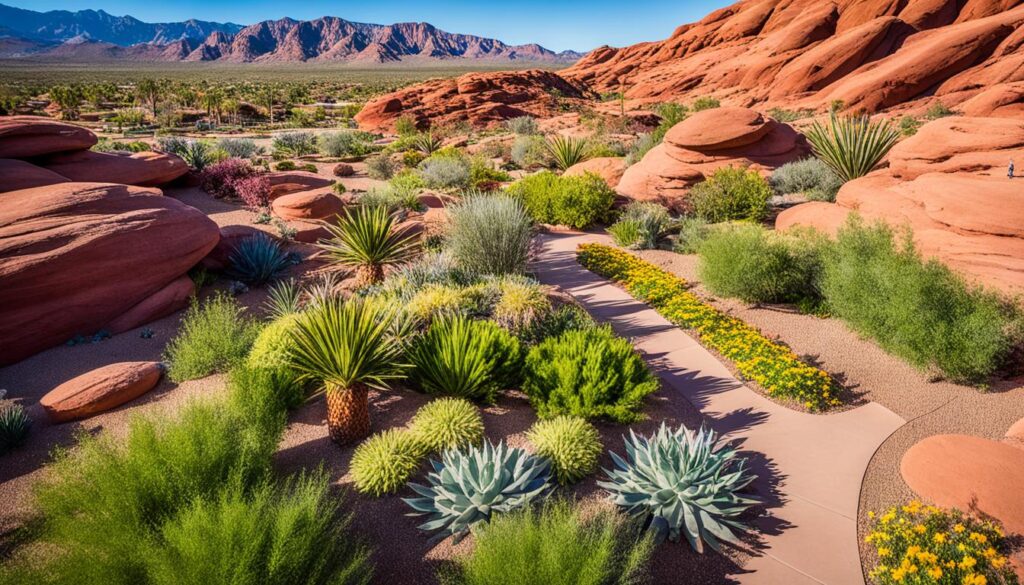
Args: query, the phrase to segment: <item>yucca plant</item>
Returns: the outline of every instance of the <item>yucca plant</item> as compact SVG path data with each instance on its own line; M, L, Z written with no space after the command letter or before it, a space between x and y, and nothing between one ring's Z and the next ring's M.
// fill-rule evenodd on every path
M347 300L333 298L317 304L299 316L292 334L292 346L289 353L292 367L309 379L323 382L326 390L328 430L332 440L342 445L350 444L369 435L371 427L368 400L369 389L387 389L389 381L403 376L402 349L391 334L397 310L374 301L358 298Z
M430 515L429 520L418 527L426 532L441 530L436 539L454 535L456 543L463 538L474 525L488 522L493 514L509 512L525 506L544 494L552 487L549 461L528 453L523 449L508 447L502 442L496 446L486 440L482 447L446 451L439 461L431 460L434 471L427 476L429 487L412 482L408 485L422 497L404 499L415 511L410 516Z
M264 304L264 308L271 319L275 319L298 313L302 307L301 291L295 279L291 278L287 280L279 282L268 288L268 297Z
M430 327L427 332L410 347L408 354L414 367L410 374L410 380L416 386L431 394L449 395L492 403L499 389L511 385L521 357L519 342L506 331L497 325L488 321L476 321L464 316L438 318Z
M12 404L0 409L0 455L24 443L31 429L32 421L21 405Z
M815 155L823 161L845 182L865 175L875 168L882 159L899 139L900 131L892 126L885 120L872 122L868 116L841 117L833 112L827 125L816 121L806 133Z
M442 139L434 136L431 132L419 133L412 139L412 143L415 149L427 156L431 155L442 147Z
M324 223L332 238L320 241L320 246L326 253L327 258L343 266L356 268L357 287L376 284L383 280L385 267L404 264L414 256L418 248L415 235L396 228L397 216L384 207L356 206L347 210L345 217L339 217L338 224Z
M282 249L279 243L269 236L264 234L257 234L243 240L230 255L228 273L231 277L251 285L259 285L276 279L280 273L295 263L293 257Z
M610 492L612 501L632 515L651 519L651 529L667 528L668 538L675 542L682 533L696 552L703 553L705 543L719 552L722 542L742 545L735 532L747 531L747 527L738 517L760 500L740 494L756 477L747 470L745 459L736 457L736 448L721 445L713 431L703 428L695 433L682 425L673 432L663 422L658 431L650 437L638 437L631 429L629 438L624 438L628 462L611 452L616 469L605 471L609 479L597 484Z
M410 425L410 431L424 447L433 452L442 452L449 449L461 448L472 445L478 445L484 438L484 424L478 408L465 399L447 397L434 400L417 410Z
M579 138L568 136L557 135L548 139L545 144L548 151L553 158L557 167L564 171L572 166L585 160L589 149L589 142L584 138Z
M302 296L304 300L305 306L314 306L340 296L339 289L340 282L337 273L331 272L324 272L312 283L307 285L302 292Z

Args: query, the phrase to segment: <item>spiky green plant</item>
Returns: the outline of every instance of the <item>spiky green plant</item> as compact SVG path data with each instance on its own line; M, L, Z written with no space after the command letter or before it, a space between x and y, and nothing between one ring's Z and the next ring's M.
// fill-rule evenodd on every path
M508 447L501 441L497 446L486 440L482 447L470 447L463 450L450 450L443 453L439 461L431 460L434 471L427 476L428 487L414 482L408 485L422 497L403 499L414 511L411 516L429 515L429 520L418 527L425 531L442 531L434 538L441 539L454 534L456 542L465 536L474 525L488 522L493 514L509 512L525 506L544 494L552 487L550 465L547 460L530 454L522 449Z
M428 156L439 150L442 146L442 139L433 135L432 132L424 132L416 135L412 140L413 147L418 151Z
M518 333L531 326L546 316L552 309L551 303L548 299L546 292L536 281L522 277L505 277L498 282L497 286L500 296L494 307L492 315L493 320L513 333Z
M553 158L557 167L562 170L566 170L572 166L585 160L589 149L589 144L586 138L557 135L546 140L546 148Z
M302 297L306 307L312 307L340 296L339 289L340 282L338 274L334 272L324 272L312 283L307 285L302 292Z
M414 367L409 376L411 383L429 393L461 397L491 403L500 389L511 386L521 359L521 350L517 340L496 324L486 321L478 321L462 316L438 318L423 336L414 343L409 351L409 358Z
M31 429L32 421L21 405L12 404L5 407L0 408L0 455L24 443Z
M396 492L408 481L418 468L424 453L424 448L417 436L404 429L389 429L372 436L357 447L353 455L350 468L356 488L359 492L377 497Z
M887 120L872 121L868 116L841 117L832 112L827 125L816 121L806 133L815 155L822 160L845 182L865 175L874 169L897 141L901 131L891 126Z
M546 458L551 462L559 483L566 485L577 481L596 470L599 455L603 448L597 429L591 424L582 418L570 416L561 416L553 419L539 421L533 425L526 435L535 448L537 455Z
M278 282L267 289L268 297L263 306L266 311L268 316L274 319L297 313L301 310L302 306L301 291L295 278L291 278L286 280Z
M667 527L668 538L674 542L683 534L697 553L704 553L704 543L720 552L722 542L740 546L736 532L746 532L748 528L738 517L759 501L740 493L757 477L747 470L745 459L736 457L736 448L721 445L713 431L703 428L695 433L682 425L673 432L663 422L658 431L650 437L638 437L631 429L629 438L624 438L628 462L612 452L615 470L605 470L609 480L597 484L610 492L612 501L632 515L652 519L652 528Z
M358 286L376 284L383 280L385 267L404 264L414 256L417 250L416 237L407 230L400 230L395 226L399 218L384 207L355 206L349 209L336 225L329 223L324 224L331 235L330 239L320 241L320 246L326 253L328 259L343 266L355 268Z
M402 377L404 366L402 359L403 348L391 335L397 309L372 300L354 298L350 300L331 299L318 304L300 315L292 335L292 345L289 351L291 366L309 379L323 382L326 387L328 415L328 426L332 439L341 444L349 444L368 435L370 431L368 392L370 388L385 389L390 381Z
M455 449L479 444L483 439L484 427L482 418L476 406L465 399L447 397L434 400L417 410L410 425L410 431L424 447L433 452L442 452L449 449Z
M229 258L228 273L231 277L251 285L259 285L276 279L279 274L294 263L293 258L282 249L279 243L269 236L261 233L244 239L231 254Z

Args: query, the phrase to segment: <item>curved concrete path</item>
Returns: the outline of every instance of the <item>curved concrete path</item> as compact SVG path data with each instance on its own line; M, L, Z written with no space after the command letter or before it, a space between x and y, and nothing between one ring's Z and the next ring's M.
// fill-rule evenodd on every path
M740 442L744 451L754 453L755 469L759 476L755 488L767 501L768 514L757 521L762 537L760 555L751 558L735 578L738 583L793 585L813 584L864 585L857 539L857 518L860 489L864 472L876 448L906 421L876 402L833 415L817 415L794 411L766 399L737 380L725 366L694 339L615 284L581 267L575 260L576 246L584 242L611 243L606 236L591 234L546 234L540 238L542 250L532 269L543 283L558 285L578 300L595 318L610 323L619 334L630 337L668 387L680 393L705 415L711 427ZM743 418L744 424L736 425L736 418Z

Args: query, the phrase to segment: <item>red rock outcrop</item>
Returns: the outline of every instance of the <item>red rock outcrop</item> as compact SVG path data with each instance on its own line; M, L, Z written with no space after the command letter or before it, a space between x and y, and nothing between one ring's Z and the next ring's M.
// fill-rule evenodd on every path
M934 257L978 282L1012 293L1024 291L1024 180L1006 178L1006 167L1011 157L1024 146L1024 124L1011 119L950 117L937 120L922 127L916 135L896 145L889 153L889 166L846 184L841 188L834 204L817 202L806 203L783 211L776 220L776 228L784 230L797 225L813 226L827 233L835 233L854 210L867 221L884 221L894 226L910 226L918 250L927 257Z
M315 190L298 192L275 198L272 203L272 209L275 215L285 220L321 220L331 218L343 212L344 208L344 202L330 190Z
M0 193L55 184L70 181L66 177L24 161L13 159L0 159Z
M34 116L12 116L10 117L0 117L0 158L9 158L22 159L55 153L88 149L97 143L97 136L85 128L57 121L51 118Z
M223 271L228 265L230 257L241 242L251 237L267 233L255 227L247 225L229 225L220 228L220 237L216 245L202 261L202 265L209 270Z
M472 73L452 79L433 80L406 88L370 100L355 118L361 128L372 130L390 130L399 116L411 116L419 127L467 121L476 126L492 125L506 119L527 115L546 117L556 114L563 103L598 96L580 84L573 83L552 72L543 70Z
M686 209L686 194L693 185L703 180L717 169L728 166L741 166L764 172L809 155L810 149L803 137L789 126L775 121L747 108L722 107L699 112L676 125L667 133L662 143L651 150L640 161L626 169L616 189L619 194L634 200L658 202L678 210Z
M314 173L303 171L282 171L269 173L265 175L271 187L269 198L273 200L278 197L292 193L328 187L336 181L322 177Z
M582 175L588 173L592 173L601 177L610 187L615 188L621 179L626 169L626 163L624 158L620 157L597 157L574 165L565 171L564 175L571 176Z
M194 281L187 275L182 275L126 311L107 324L103 329L114 335L127 331L169 315L188 306L196 291Z
M6 193L0 199L0 331L0 364L10 364L79 334L90 335L175 281L201 260L217 243L220 233L215 223L198 210L161 194L159 190L100 183L66 183Z
M106 153L86 151L54 155L45 159L41 164L48 169L76 182L106 182L140 186L158 186L172 181L188 173L189 167L181 158L173 154L152 152L126 153Z
M78 376L59 385L40 399L40 404L52 422L59 423L83 419L110 410L141 396L155 387L162 376L163 368L159 362L124 362L108 365Z

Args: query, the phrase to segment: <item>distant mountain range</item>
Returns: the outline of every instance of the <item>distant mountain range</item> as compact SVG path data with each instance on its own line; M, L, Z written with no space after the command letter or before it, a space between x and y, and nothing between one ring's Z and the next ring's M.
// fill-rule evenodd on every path
M78 61L124 60L141 61L293 62L298 61L387 63L408 60L472 60L571 63L583 56L573 51L554 52L536 44L509 45L494 39L445 32L427 23L401 23L390 25L355 23L336 17L324 17L304 22L288 18L245 25L190 20L174 23L146 23L129 16L113 16L101 10L35 12L0 4L0 58L55 58Z

